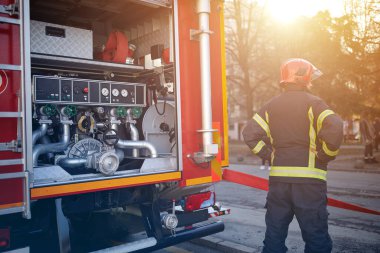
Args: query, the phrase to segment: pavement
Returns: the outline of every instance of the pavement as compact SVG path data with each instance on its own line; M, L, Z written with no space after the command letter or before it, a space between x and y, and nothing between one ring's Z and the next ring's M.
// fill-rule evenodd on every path
M265 192L227 182L221 182L215 186L217 198L230 207L232 211L231 215L220 217L226 223L226 230L220 233L194 240L193 243L214 249L223 252L243 253L248 252L262 252L262 241L265 231L265 210L263 206L266 196ZM363 145L343 145L339 154L335 161L331 162L328 169L328 191L329 197L349 202L373 209L380 210L380 164L364 164L363 159ZM370 215L329 207L330 216L329 221L330 233L334 242L334 252L365 252L380 252L380 220L379 216ZM251 154L250 150L242 143L231 143L230 148L230 169L250 174L264 178L268 178L269 170L260 170L261 160ZM303 252L303 243L297 222L293 221L290 226L287 244L290 252ZM375 152L375 157L380 162L380 152ZM245 196L241 200L239 196Z

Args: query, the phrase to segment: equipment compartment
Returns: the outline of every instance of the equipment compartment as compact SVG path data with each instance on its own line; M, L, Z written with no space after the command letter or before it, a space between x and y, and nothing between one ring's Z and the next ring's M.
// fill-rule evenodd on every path
M64 184L178 171L177 151L174 67L172 63L173 45L172 9L168 1L90 1L56 0L52 1L32 0L30 4L31 10L31 50L33 105L33 147L34 187ZM70 31L76 31L76 36L86 33L91 36L92 41L88 43L88 36L82 40L75 40L82 45L69 44ZM36 24L46 26L37 34L32 34ZM89 46L92 51L92 57L75 51L88 51ZM63 40L59 50L53 48L59 43L51 45L58 40ZM151 50L154 60L150 55Z

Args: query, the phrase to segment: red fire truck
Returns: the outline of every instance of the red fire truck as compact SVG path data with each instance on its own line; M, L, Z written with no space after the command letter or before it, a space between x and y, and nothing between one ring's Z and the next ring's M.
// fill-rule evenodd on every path
M221 180L222 168L228 165L227 113L223 21L223 0L214 0L0 0L0 251L33 252L117 252L150 251L222 231L224 227L223 223L210 217L228 213L216 203L213 185Z

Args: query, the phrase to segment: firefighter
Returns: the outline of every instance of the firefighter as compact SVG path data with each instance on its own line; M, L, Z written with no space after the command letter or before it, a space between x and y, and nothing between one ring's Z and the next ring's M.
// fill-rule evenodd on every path
M308 91L312 81L323 74L309 62L303 59L289 59L281 67L281 76L280 85L283 89L282 94L270 100L257 112L247 125L243 132L243 136L246 143L254 153L263 159L271 160L271 169L269 173L269 189L266 206L267 210L265 219L266 223L266 229L263 252L267 253L271 252L276 253L287 252L285 242L288 232L288 226L295 216L299 224L305 244L305 252L332 252L332 242L328 232L327 191L326 181L327 163L335 158L343 138L343 123L340 117L333 112L321 98L312 95ZM266 145L264 140L267 136L270 140L270 144Z

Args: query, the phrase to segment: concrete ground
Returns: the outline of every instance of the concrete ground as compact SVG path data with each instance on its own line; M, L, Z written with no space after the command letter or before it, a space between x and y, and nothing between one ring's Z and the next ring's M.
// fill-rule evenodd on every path
M266 192L228 182L221 182L215 186L218 201L222 202L225 207L231 208L231 214L220 218L225 222L226 228L224 232L195 241L196 243L209 246L217 249L221 252L261 252L265 231L265 211L264 206L266 199ZM363 164L362 159L363 148L359 145L344 145L336 161L329 164L328 181L328 196L337 199L380 211L380 164ZM348 253L363 252L376 253L380 252L380 216L356 212L333 207L329 207L329 231L334 244L333 252L343 252ZM268 178L269 170L259 170L261 160L251 155L249 150L244 144L230 144L230 169L250 174L264 178ZM294 219L289 228L289 234L286 242L289 252L303 252L304 246L297 221ZM378 152L376 156L380 162L380 153Z

